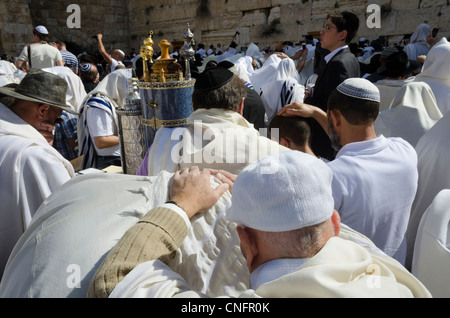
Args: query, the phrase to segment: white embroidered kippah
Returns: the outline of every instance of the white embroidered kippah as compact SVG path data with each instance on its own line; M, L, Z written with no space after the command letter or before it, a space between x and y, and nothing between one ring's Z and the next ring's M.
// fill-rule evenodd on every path
M373 83L368 80L361 78L349 78L337 86L337 90L341 93L345 95L359 99L368 100L378 102L380 102L380 94L379 90Z
M46 29L47 28L41 25L40 25L35 28L39 33L44 34L48 34L48 30Z
M289 231L321 223L329 219L334 211L334 202L331 185L332 179L332 171L323 161L311 155L298 151L291 150L264 157L256 162L251 164L242 170L233 185L232 204L227 214L227 219L240 225L267 232L280 232Z

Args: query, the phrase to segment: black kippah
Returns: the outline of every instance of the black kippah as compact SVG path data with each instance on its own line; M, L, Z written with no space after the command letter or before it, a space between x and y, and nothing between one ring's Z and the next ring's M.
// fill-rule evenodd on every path
M216 67L220 67L228 69L234 66L235 64L229 61L225 60L226 61L222 61L216 65L218 66Z
M234 75L234 73L224 68L218 67L214 67L212 68L208 68L197 77L194 87L195 90L213 90L218 88L230 82Z

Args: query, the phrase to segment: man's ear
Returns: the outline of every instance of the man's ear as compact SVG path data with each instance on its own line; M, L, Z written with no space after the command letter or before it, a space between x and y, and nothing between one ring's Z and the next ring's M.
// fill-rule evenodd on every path
M337 210L334 210L332 215L331 218L332 223L334 228L335 236L338 236L340 231L340 227L341 221L339 213L338 214Z
M339 40L342 41L346 42L346 38L348 34L348 31L346 30L344 30L340 32L339 35Z
M236 229L241 243L241 247L243 254L245 257L247 262L247 266L251 272L253 271L253 267L252 265L255 259L258 254L258 249L256 239L254 235L251 231L250 229L240 226L239 225Z
M239 113L241 115L243 115L244 105L245 97L242 97L241 102L239 106L238 114Z
M342 122L342 115L339 110L330 110L329 112L329 116L331 116L332 123L334 127L338 128L341 126Z
M49 110L50 106L46 104L43 104L38 107L37 115L38 114L39 119L41 119L45 118L46 114Z
M289 142L283 137L281 137L280 140L279 144L287 148L289 148Z

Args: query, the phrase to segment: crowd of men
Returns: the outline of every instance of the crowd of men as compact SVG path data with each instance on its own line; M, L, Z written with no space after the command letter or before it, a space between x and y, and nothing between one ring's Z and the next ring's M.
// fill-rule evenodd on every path
M191 113L180 135L183 140L173 138L174 128L159 128L136 176L111 176L110 182L137 196L143 191L158 192L163 201L149 198L147 209L133 225L128 225L108 248L98 249L93 263L86 264L82 295L95 297L434 297L434 289L415 274L415 245L421 219L439 193L450 186L450 179L445 164L449 151L429 152L430 147L449 149L441 137L449 133L447 122L450 106L450 45L444 36L433 33L428 24L422 24L401 43L390 45L385 37L355 40L361 22L352 12L329 14L318 39L307 36L299 42L279 41L273 50L260 48L253 42L240 51L234 40L228 48L199 45L190 71L195 80ZM27 242L44 220L59 212L50 206L56 201L60 202L62 210L78 212L81 202L65 196L64 190L86 181L76 173L91 168L101 170L111 166L122 166L116 110L124 105L129 77L143 78L143 59L134 52L127 55L118 47L108 52L104 47L102 34L97 34L98 55L69 53L64 42L50 42L49 32L43 25L33 29L35 43L25 46L14 63L2 59L0 67L0 181L2 185L0 221L0 297L37 295L33 283L38 277L19 279L21 270L52 267L56 250L40 250L47 258L27 257ZM104 178L98 174L89 181L96 190L84 189L85 212L95 215L97 207L120 198L121 189L115 193L95 184ZM124 177L139 180L154 180L137 191L128 191ZM175 71L186 72L182 58L174 51ZM155 179L168 173L170 177L162 188ZM48 235L58 235L58 226L38 240L43 243ZM126 213L117 205L110 214ZM83 240L70 236L60 240ZM84 263L82 255L76 262Z

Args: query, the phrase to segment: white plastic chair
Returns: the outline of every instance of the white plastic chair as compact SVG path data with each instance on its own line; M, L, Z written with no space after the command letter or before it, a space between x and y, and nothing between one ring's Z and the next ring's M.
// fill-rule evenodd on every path
M449 229L450 213L450 189L446 189L440 191L422 217L417 233L411 271L428 289L434 298L445 298L450 297L450 233Z

